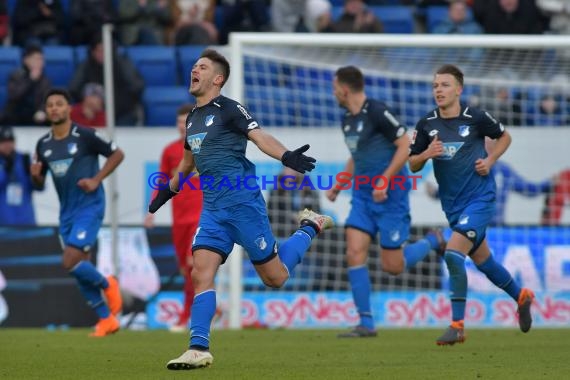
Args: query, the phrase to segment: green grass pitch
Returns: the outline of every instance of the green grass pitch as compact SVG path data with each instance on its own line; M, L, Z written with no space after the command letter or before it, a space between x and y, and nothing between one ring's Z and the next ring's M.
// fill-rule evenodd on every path
M269 330L213 331L212 336L213 365L209 368L190 371L170 371L165 368L166 362L185 351L188 335L170 333L166 331L122 331L110 337L100 339L88 338L88 329L71 329L67 331L48 331L44 329L5 329L0 329L0 379L95 379L99 380L120 379L165 379L188 378L213 379L428 379L561 379L570 377L570 329L533 329L527 335L513 329L467 329L467 342L453 346L440 347L435 345L435 339L443 330L427 329L394 329L380 330L377 338L338 340L335 330Z

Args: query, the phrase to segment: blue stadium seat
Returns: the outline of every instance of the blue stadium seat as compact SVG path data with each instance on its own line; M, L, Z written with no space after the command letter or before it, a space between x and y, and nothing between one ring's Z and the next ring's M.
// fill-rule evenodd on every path
M372 6L368 9L382 22L384 29L384 33L392 33L409 34L414 33L414 22L412 10L405 6Z
M9 76L12 71L17 68L21 65L21 49L18 47L0 47L0 84L6 84Z
M84 61L87 57L88 47L84 45L80 46L75 46L74 49L74 54L75 64L78 65Z
M174 86L178 84L178 80L176 60L176 51L174 47L166 46L132 46L126 48L126 54L132 61L144 79L146 86Z
M12 20L13 15L17 1L18 0L7 0L6 4L8 13L10 20Z
M179 77L183 85L189 85L189 81L190 73L192 67L198 59L202 52L208 47L205 45L186 45L177 47L177 56Z
M175 124L176 120L176 112L179 106L183 104L195 101L192 96L188 93L188 89L184 86L146 86L143 95L143 105L145 113L145 125L150 126L171 126Z
M4 107L6 103L7 99L7 87L5 86L0 86L0 112Z
M43 46L43 51L46 65L45 70L47 76L51 81L54 86L62 86L66 87L69 83L74 72L75 66L74 51L72 47L68 46Z

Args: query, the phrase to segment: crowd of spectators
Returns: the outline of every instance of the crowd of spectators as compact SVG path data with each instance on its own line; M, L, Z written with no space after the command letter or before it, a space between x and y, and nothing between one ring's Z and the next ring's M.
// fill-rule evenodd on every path
M37 125L43 123L41 97L51 85L44 72L41 46L57 45L88 46L87 59L76 67L68 88L78 106L75 115L83 115L81 120L100 125L104 112L99 105L103 99L92 85L103 85L102 56L100 29L104 23L114 23L114 38L118 46L125 47L140 45L223 45L228 43L229 34L233 31L323 33L386 33L386 25L370 7L385 6L403 6L413 10L415 17L412 30L418 33L453 34L566 34L570 32L570 2L561 0L120 0L0 0L0 42L4 45L20 46L23 52L22 66L9 75L6 105L0 111L0 121L5 124L20 125ZM115 80L120 81L115 94L116 125L139 125L144 122L141 108L142 94L146 84L129 59L115 50ZM492 105L515 125L525 124L515 106L507 105L517 103L516 96L503 89L497 89L491 98L498 101ZM540 118L531 120L532 125L543 121L563 125L569 121L555 118L560 99L545 93L536 110ZM427 25L426 10L433 6L448 7L447 16L433 26ZM471 61L484 58L481 50L473 49L469 51Z

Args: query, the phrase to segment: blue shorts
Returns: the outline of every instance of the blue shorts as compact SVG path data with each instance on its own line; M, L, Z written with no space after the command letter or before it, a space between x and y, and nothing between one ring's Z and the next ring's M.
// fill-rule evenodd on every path
M486 234L486 229L493 219L495 212L495 203L487 201L474 201L462 210L454 213L446 214L449 223L452 230L461 234L474 243L471 253L478 248L485 238Z
M252 264L262 264L270 260L277 255L277 244L272 232L263 197L241 204L215 210L203 209L199 224L192 246L194 252L199 249L206 249L221 254L224 263L233 248L235 242L240 245L247 251Z
M409 238L411 219L409 212L409 208L404 206L387 209L383 205L357 198L353 198L351 210L345 224L345 228L349 227L357 229L369 234L374 239L379 231L380 235L380 247L387 249L399 249Z
M82 251L87 252L95 245L102 222L102 217L101 217L90 212L76 215L72 221L60 225L59 230L60 237L62 241L63 246L72 246Z

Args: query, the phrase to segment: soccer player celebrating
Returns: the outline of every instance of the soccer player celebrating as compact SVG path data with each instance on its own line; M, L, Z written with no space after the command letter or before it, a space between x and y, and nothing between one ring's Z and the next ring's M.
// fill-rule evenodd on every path
M433 94L437 107L417 123L413 138L409 160L410 167L413 172L420 171L428 159L433 159L435 176L438 183L441 203L453 233L447 244L444 257L450 276L450 293L452 312L452 323L436 341L437 345L451 345L465 341L464 319L467 291L467 278L464 259L469 256L490 281L510 295L518 304L519 325L522 332L529 332L532 321L530 309L535 295L528 289L521 289L506 269L494 259L490 252L486 238L486 228L492 220L495 209L495 180L490 173L493 165L507 149L511 142L511 136L501 123L496 120L487 112L465 106L460 103L460 97L463 87L463 73L454 65L444 65L435 72L433 83ZM485 149L485 136L495 140L494 147L488 154Z
M117 280L112 276L105 278L93 265L89 260L90 250L96 242L98 232L104 216L105 206L105 195L101 182L120 164L124 157L123 152L112 143L99 137L93 129L74 125L70 118L71 108L69 95L65 90L53 89L47 93L45 106L47 115L51 125L51 131L39 139L36 148L36 162L31 164L31 180L38 186L44 186L46 173L50 170L61 206L59 232L63 247L63 266L77 281L79 287L88 304L97 313L99 320L91 337L103 337L119 330L120 325L116 316L122 308L122 301ZM98 160L100 154L108 158L100 170ZM106 303L102 296L101 289L105 295Z
M364 89L364 78L362 72L354 66L340 67L336 72L333 84L334 94L340 106L346 109L341 125L351 156L347 163L344 171L352 174L353 178L368 178L367 183L353 184L352 209L345 223L347 249L348 275L353 297L361 322L353 329L346 333L338 334L340 338L376 337L376 332L370 303L371 285L367 264L368 253L372 239L380 232L381 257L382 269L390 274L399 274L413 266L420 261L432 250L438 250L445 244L440 232L429 232L425 238L404 247L404 243L408 240L410 227L409 192L411 186L408 171L405 166L409 151L410 141L405 128L392 114L385 104L379 101L367 98ZM334 202L343 185L339 183L326 192L328 199ZM393 176L397 176L398 183L393 183Z
M184 156L177 170L178 175L171 178L168 186L160 190L149 206L149 212L153 213L187 184L184 179L195 167L200 174L203 193L203 206L198 229L193 242L193 261L192 278L196 293L191 312L191 335L188 349L179 357L168 362L167 368L173 370L206 367L214 361L210 351L210 325L216 309L216 298L214 279L219 266L225 262L235 243L244 247L264 284L270 287L279 288L285 283L293 269L303 258L313 239L320 231L332 227L332 218L306 209L299 214L300 228L278 248L268 220L265 202L259 188L250 182L243 183L244 179L255 175L255 166L244 156L248 139L254 142L261 151L300 173L314 169L315 159L302 154L309 149L309 144L290 152L277 140L261 128L258 123L240 103L221 95L221 89L229 77L230 69L228 61L216 51L208 49L204 51L192 68L190 90L196 99L197 107L193 109L186 122L186 136ZM204 178L210 179L209 183L204 184Z

